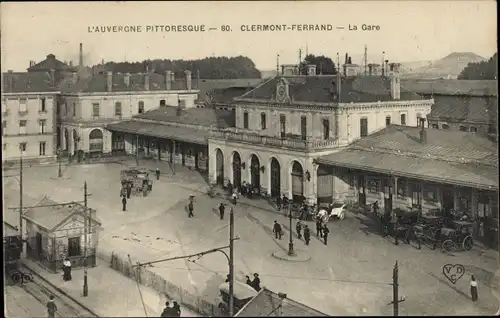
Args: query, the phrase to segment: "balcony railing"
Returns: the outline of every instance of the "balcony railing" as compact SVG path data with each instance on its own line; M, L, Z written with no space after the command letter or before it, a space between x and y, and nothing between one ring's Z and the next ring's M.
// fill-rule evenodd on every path
M339 147L340 145L339 141L336 139L321 140L315 139L304 140L287 138L282 138L270 136L262 136L257 134L236 132L212 131L210 133L210 138L231 141L276 147L281 147L306 151Z

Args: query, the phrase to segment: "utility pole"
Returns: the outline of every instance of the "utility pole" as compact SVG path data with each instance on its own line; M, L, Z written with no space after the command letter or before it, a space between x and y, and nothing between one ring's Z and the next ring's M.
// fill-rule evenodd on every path
M61 158L61 150L59 147L57 150L58 172L58 177L61 178L62 176Z
M288 255L291 256L295 256L293 241L292 228L292 211L289 204L288 206L289 218L290 233L289 234L289 246Z
M21 145L20 150L20 180L19 185L20 187L19 196L20 194L19 203L20 212L19 217L19 223L20 221L19 227L21 239L22 247L22 252L24 252L24 246L23 239L24 235L23 230L23 152L24 150Z
M172 142L173 145L172 150L172 156L171 154L172 158L171 157L172 164L172 171L175 176L175 157L176 147L176 143L174 139Z
M399 299L399 295L398 274L398 265L397 260L393 269L393 284L392 282L393 288L393 301L388 305L392 304L393 306L393 316L398 316L399 314L399 303L406 301L404 296Z
M230 317L234 316L234 210L231 206L230 215L230 226L229 249L229 315Z
M84 275L83 292L83 296L86 297L88 296L88 288L87 269L88 265L87 264L87 256L88 248L87 250L88 240L88 227L91 227L90 220L91 219L87 217L88 210L87 197L88 197L87 190L87 184L85 180L84 187L84 228L84 238L85 242L84 251Z
M366 77L367 73L367 45L365 45L364 48L364 74Z

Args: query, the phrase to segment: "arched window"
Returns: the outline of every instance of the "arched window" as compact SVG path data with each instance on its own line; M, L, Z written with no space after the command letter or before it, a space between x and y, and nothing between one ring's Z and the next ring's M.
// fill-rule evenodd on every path
M389 126L391 123L391 116L386 116L385 120L386 126Z
M406 125L406 114L401 114L400 119L401 117L401 125Z

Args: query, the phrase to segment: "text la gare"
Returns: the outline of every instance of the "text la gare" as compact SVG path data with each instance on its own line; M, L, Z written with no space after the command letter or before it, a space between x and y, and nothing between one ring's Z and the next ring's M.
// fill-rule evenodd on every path
M365 31L379 31L381 26L377 25L362 24L360 30ZM356 31L359 29L358 26L359 25L349 24L349 30L352 31Z

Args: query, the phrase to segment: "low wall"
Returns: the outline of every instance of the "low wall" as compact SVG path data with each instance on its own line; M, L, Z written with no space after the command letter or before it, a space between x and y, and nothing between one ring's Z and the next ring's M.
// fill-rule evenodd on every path
M183 306L203 316L207 317L220 316L217 305L206 301L197 296L191 294L180 287L174 285L145 267L137 268L133 268L126 256L120 255L114 252L110 256L102 259L108 262L109 266L113 269L147 287L149 287L161 294L166 295L167 298L176 300Z

